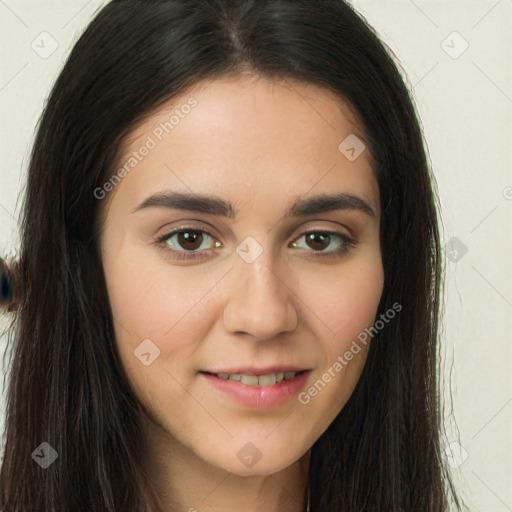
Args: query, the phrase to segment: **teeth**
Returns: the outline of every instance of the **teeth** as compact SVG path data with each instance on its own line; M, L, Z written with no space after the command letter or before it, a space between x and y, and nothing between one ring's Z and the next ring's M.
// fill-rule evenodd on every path
M284 380L291 380L296 376L298 372L279 372L259 376L239 374L234 374L220 373L215 375L224 380L229 380L241 382L242 384L250 386L263 386L261 387L271 386Z
M258 376L246 375L242 374L240 382L243 384L250 386L257 386L258 384Z
M275 384L276 382L276 378L277 378L276 374L270 374L266 375L263 375L259 376L258 380L258 384L261 386L271 386Z

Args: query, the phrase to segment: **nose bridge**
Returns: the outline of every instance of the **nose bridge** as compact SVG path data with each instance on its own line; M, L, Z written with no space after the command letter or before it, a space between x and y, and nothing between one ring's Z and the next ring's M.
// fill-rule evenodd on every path
M231 282L224 310L224 325L227 330L233 332L245 332L261 339L276 337L280 332L293 330L297 326L298 315L294 305L293 294L286 284L285 276L281 276L276 267L273 254L270 248L264 248L253 240L246 240L238 246L234 269L231 273Z

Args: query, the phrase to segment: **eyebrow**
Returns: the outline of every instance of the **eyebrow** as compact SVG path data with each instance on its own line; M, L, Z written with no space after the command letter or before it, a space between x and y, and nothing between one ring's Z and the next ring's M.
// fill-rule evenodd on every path
M150 196L131 212L134 213L144 209L153 207L184 210L194 212L225 217L231 219L235 219L236 215L233 205L217 196L169 191L164 191ZM303 199L299 198L292 201L284 215L285 219L328 212L338 210L357 210L371 218L375 218L375 212L367 202L361 198L350 194L340 193L334 195L322 194Z

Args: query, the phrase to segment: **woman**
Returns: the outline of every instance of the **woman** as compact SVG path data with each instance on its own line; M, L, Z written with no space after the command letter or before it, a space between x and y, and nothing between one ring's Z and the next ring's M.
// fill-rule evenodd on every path
M342 0L191 0L113 0L101 10L77 42L54 87L40 123L29 168L19 263L5 272L14 288L13 352L4 457L0 475L1 510L173 511L184 510L388 511L446 511L451 501L461 510L442 456L436 361L442 276L435 196L414 106L392 58L367 23Z

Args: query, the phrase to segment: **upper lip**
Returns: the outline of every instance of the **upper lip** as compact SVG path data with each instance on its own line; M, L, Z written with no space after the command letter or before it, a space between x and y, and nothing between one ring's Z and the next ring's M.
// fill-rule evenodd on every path
M248 367L233 367L221 369L203 370L200 372L204 373L221 374L219 373L232 374L238 374L253 375L257 376L270 374L274 373L285 372L298 372L310 370L307 368L297 366L287 365L273 365L275 366L264 367L266 368Z

